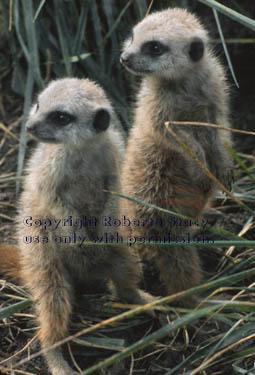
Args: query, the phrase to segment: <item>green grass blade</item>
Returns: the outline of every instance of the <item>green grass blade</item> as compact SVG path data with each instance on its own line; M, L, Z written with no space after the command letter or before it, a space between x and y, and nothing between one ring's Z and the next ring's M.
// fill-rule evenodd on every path
M250 17L250 15L243 6L243 4L242 4L237 0L238 1L234 0L231 0L231 2L238 11L242 13L248 17Z
M211 308L206 308L195 311L185 315L182 317L177 319L170 324L163 327L151 334L140 340L134 344L125 349L120 353L116 354L94 366L93 366L86 370L81 373L83 375L87 375L92 374L99 370L109 366L129 356L163 338L169 335L173 331L181 328L186 326L199 319L206 316L210 317L215 311L221 307L220 305L216 305Z
M223 47L226 57L228 64L230 70L234 81L237 87L239 88L239 85L236 78L230 56L229 55L227 47L221 26L219 19L219 17L217 12L213 7L213 12L216 22L220 37Z
M255 21L237 12L230 8L229 8L214 0L198 0L198 1L215 9L219 12L240 23L254 31L255 31Z
M25 300L14 304L13 304L0 310L0 320L1 320L21 311L25 310L26 309L32 305L32 301L28 299Z
M144 18L146 14L148 6L147 5L146 0L135 0L135 2L134 3L137 9L137 16L138 20L140 20Z
M153 307L160 306L165 304L170 303L186 296L189 296L214 289L220 288L221 292L221 287L225 287L241 281L249 277L254 277L255 273L255 268L253 268L248 270L226 277L215 280L176 294L162 298L153 302L149 304L138 307L96 324L92 327L86 328L74 335L62 340L60 344L63 344L82 335L93 332L97 329L107 325L121 321L152 309ZM221 307L228 306L229 302L225 302L213 307L217 308ZM37 353L30 356L30 360L43 353L41 351ZM20 366L28 360L23 360L18 363L13 366L15 367ZM232 309L238 308L240 306L236 303L231 303ZM202 310L197 310L198 314ZM203 309L204 312L207 309ZM94 365L93 368L94 371Z
M66 71L67 76L70 77L72 76L72 65L70 61L70 56L69 49L67 41L67 37L64 32L64 29L62 21L62 5L61 1L58 0L54 0L55 13L56 19L55 17L57 27L57 31L59 39L61 50L62 55Z
M29 51L29 55L30 57L29 62L32 66L33 71L34 73L34 77L36 81L39 88L39 89L43 89L44 85L43 80L41 76L40 69L40 65L38 47L38 43L36 35L37 34L35 24L32 22L34 10L33 12L33 4L32 0L22 0L22 3L24 18L25 27L26 31L27 43Z
M250 177L251 181L255 183L255 176L252 174L251 174L249 170L244 163L239 157L237 153L228 145L226 145L226 147L228 151L234 159L245 172L249 177Z
M109 16L108 14L108 20L110 29L104 38L103 43L104 45L109 38L109 37L113 38L113 48L119 49L119 47L117 45L117 41L116 36L113 32L118 26L119 25L122 18L132 3L133 0L129 0L125 6L121 11L115 21L113 23L112 14ZM112 24L111 22L112 20Z
M109 337L105 338L97 337L85 335L84 336L80 336L79 339L75 339L74 341L80 344L80 345L105 349L108 350L122 351L125 347L125 340L122 339L110 338Z
M85 38L85 31L87 23L88 16L88 12L90 8L91 0L87 0L87 1L82 3L81 7L80 14L78 21L77 31L74 40L74 49L73 47L74 54L78 54L81 50L82 46L82 43Z
M102 26L101 21L99 17L97 4L96 1L93 1L91 8L91 13L93 21L93 29L95 36L96 47L97 46L99 46L98 50L101 69L102 70L101 74L103 77L105 70L104 57L104 49L102 48L103 44L102 30Z
M166 213L172 216L175 216L184 220L195 220L191 218L181 214L162 208L159 207L153 204L139 200L123 194L114 192L111 192L111 194L115 195L121 198L126 199L133 202L133 203L137 203L158 210L158 211ZM228 231L221 228L214 227L210 227L207 229L216 234L221 235L224 237L231 238L238 241L240 240L240 237ZM241 240L245 241L247 240L243 239Z
M18 0L14 0L13 6L14 22L15 28L17 33L17 37L18 39L23 52L28 63L30 63L30 55L27 47L23 38L24 33L23 29L21 32L20 25L21 21L20 20L20 9Z
M75 56L70 57L69 60L70 62L75 63L80 61L83 60L87 59L87 58L92 56L92 53L83 53L83 54Z
M179 375L181 369L185 369L185 365L189 363L193 363L194 364L199 363L204 360L204 358L209 355L208 354L210 351L215 354L215 350L211 350L218 344L218 336L217 336L212 343L213 344L203 345L195 351L189 356L183 359L183 361L166 373L163 375ZM246 326L245 326L241 333L241 329L238 338L237 338L237 334L236 336L231 338L231 343L232 343L239 340L237 339L239 338L245 337L245 335L249 335L253 333L254 331L253 326L254 328L254 324L250 324ZM230 344L230 340L227 341L229 342L223 342L223 345L220 346L219 349L223 348ZM217 319L218 314L214 315L214 319ZM224 335L220 335L221 337Z
M212 356L219 350L237 341L245 335L248 335L254 332L254 328L253 324L245 326L245 331L242 326L241 329L237 330L237 329L243 321L243 319L239 319L239 320L235 322L231 328L223 335L222 336L220 340L219 339L210 351L209 351L207 355L204 359L205 360ZM246 316L247 320L251 314L250 314ZM241 331L241 336L240 334Z
M33 19L33 22L35 22L37 18L38 17L40 12L44 5L46 1L47 0L41 0L39 5L36 11L35 15Z
M22 172L24 164L27 138L25 130L25 125L31 107L34 84L34 73L31 65L29 65L29 69L28 69L26 85L25 92L25 97L23 110L24 118L21 125L20 136L20 141L19 148L18 157L17 178L21 177ZM18 195L20 187L20 180L18 180L16 184L16 195Z
M228 267L223 273L222 276L224 277L228 275L233 274L240 271L241 270L247 268L245 267L253 266L255 260L255 256L251 256L250 258L246 259L238 264L233 265L230 270ZM250 246L253 247L255 246Z
M116 22L113 15L114 11L113 6L113 2L111 1L107 1L109 2L103 2L103 6L104 12L106 16L107 24L109 30L106 36L103 40L104 45L107 39L106 38L108 35L111 40L111 53L107 54L106 58L107 57L109 56L109 62L107 65L108 68L107 71L110 74L114 59L114 51L118 50L119 46L118 45L117 34L112 32L115 30L113 29L112 24L113 26Z

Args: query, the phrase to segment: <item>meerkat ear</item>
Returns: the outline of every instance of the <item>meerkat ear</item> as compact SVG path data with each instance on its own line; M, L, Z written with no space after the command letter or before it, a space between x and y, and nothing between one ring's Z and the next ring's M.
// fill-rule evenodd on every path
M95 114L93 122L93 126L96 131L99 132L104 131L109 127L110 123L110 116L109 112L105 109L99 109Z
M189 48L189 55L191 59L195 62L199 61L203 56L204 52L204 44L202 40L198 37L194 37L191 42Z

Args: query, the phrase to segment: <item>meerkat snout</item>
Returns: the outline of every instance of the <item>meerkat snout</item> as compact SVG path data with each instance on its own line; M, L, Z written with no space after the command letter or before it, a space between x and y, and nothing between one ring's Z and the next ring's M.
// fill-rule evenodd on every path
M120 62L122 65L126 64L129 60L129 56L130 58L129 54L128 54L124 52L123 52L120 57Z
M32 134L39 140L43 142L50 143L60 143L64 142L63 136L59 137L58 133L63 133L65 128L68 133L68 129L77 122L76 116L64 110L54 110L41 114L37 115L37 108L32 108L31 112L30 117L26 125L26 131Z
M25 130L30 133L34 133L35 131L35 129L37 125L37 123L27 123L25 127Z

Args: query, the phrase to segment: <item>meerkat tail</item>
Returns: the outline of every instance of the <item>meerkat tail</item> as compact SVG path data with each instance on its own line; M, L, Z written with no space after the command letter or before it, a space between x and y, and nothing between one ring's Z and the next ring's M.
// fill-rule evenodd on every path
M0 273L14 281L18 281L18 283L21 279L21 271L20 258L17 246L13 245L1 244L0 247Z

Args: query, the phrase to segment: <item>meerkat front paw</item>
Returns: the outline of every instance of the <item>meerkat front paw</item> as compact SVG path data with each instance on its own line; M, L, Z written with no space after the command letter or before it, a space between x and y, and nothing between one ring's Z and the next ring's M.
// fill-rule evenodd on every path
M161 297L157 297L150 295L152 294L147 293L142 290L140 290L138 291L137 302L134 303L145 305L151 303L159 299ZM155 318L156 316L154 310L148 310L145 312L151 316L151 317Z

